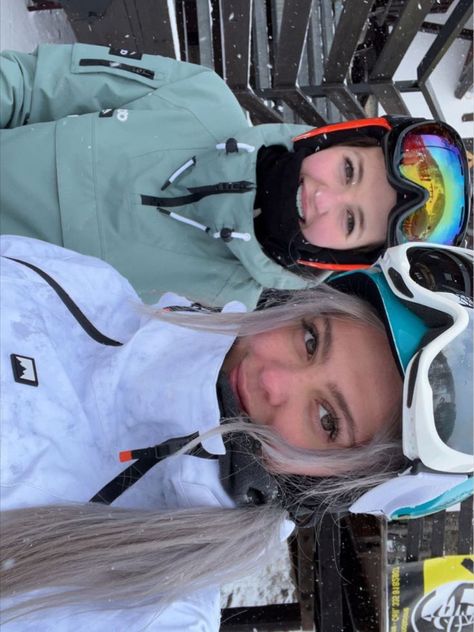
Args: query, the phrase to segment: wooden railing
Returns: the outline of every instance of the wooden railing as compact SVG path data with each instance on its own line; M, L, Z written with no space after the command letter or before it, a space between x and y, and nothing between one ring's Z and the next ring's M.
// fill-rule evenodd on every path
M271 632L278 630L316 630L320 632L352 632L357 629L366 632L380 632L385 629L385 615L387 608L386 586L389 572L392 565L452 555L473 555L472 519L473 515L473 497L462 502L459 512L440 512L423 518L389 523L377 517L364 515L356 516L345 515L337 516L326 514L317 528L300 530L292 545L296 582L298 589L298 603L275 606L240 608L230 608L223 611L222 632L242 632L246 631ZM419 593L423 594L423 585L418 585Z
M212 67L222 75L255 122L305 122L312 125L364 116L380 105L390 114L409 114L402 94L415 91L423 95L434 117L443 119L443 113L430 86L430 77L456 37L472 37L472 32L464 26L472 13L472 0L458 0L454 10L443 26L436 26L437 34L432 46L418 65L415 80L394 81L394 75L418 31L432 29L426 19L431 10L446 10L452 2L428 0L276 0L174 0L174 15L170 15L168 0L62 0L79 41L107 44L180 58ZM472 85L472 56L468 57L456 87L456 96L462 96ZM365 59L364 77L354 71L361 59ZM95 2L101 11L92 11ZM365 55L369 44L372 56Z

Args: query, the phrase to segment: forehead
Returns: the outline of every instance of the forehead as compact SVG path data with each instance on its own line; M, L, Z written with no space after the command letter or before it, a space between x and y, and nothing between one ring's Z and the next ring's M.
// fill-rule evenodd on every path
M397 409L401 401L402 383L385 333L372 325L334 317L331 321L333 338L330 371L332 380L334 380L347 402L355 423L355 435L357 444L366 441L390 419L390 412Z
M350 363L356 362L356 358L350 353L351 349L357 352L359 359L363 359L365 368L378 365L390 365L393 361L392 355L387 337L383 327L370 322L366 322L349 317L334 315L326 319L330 324L332 337L333 355L338 360L343 358ZM321 322L321 317L315 322Z

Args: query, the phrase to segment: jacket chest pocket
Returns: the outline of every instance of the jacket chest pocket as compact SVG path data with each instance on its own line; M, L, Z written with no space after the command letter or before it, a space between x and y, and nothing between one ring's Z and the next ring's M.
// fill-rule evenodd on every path
M88 75L101 74L106 80L108 75L112 81L121 77L127 80L155 89L167 82L168 78L165 68L158 70L153 56L114 47L91 46L85 47L76 44L73 48L71 64L71 73Z

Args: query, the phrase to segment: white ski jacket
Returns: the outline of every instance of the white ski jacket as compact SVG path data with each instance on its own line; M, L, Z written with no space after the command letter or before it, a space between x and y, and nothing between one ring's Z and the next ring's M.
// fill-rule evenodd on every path
M220 422L215 385L222 362L234 339L230 336L198 332L159 321L146 312L130 284L105 262L36 240L17 237L1 237L1 387L2 401L1 510L73 501L86 502L125 467L118 459L119 451L152 446L170 438L208 430ZM5 625L5 631L77 632L106 631L206 631L219 629L219 587L191 595L160 612L157 606L116 612L66 608L40 613ZM115 501L114 505L137 508L173 508L195 506L235 506L219 482L218 461L186 455L166 460L155 466ZM38 266L60 285L86 318L72 313L58 294L37 271L15 260ZM204 449L214 454L225 452L219 435L203 442ZM158 306L190 304L171 293L163 298ZM244 311L240 303L227 304L225 311ZM87 320L99 331L87 330Z

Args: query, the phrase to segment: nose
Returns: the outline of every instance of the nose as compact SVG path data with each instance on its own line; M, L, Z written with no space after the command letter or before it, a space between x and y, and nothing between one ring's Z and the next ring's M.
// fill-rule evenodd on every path
M275 407L281 406L289 401L295 394L296 388L294 376L294 371L280 365L273 364L273 365L262 368L260 375L260 386L264 396L270 406Z
M340 191L333 187L321 186L314 192L314 206L316 213L316 215L321 217L332 213L333 214L347 203L344 198L344 192Z

